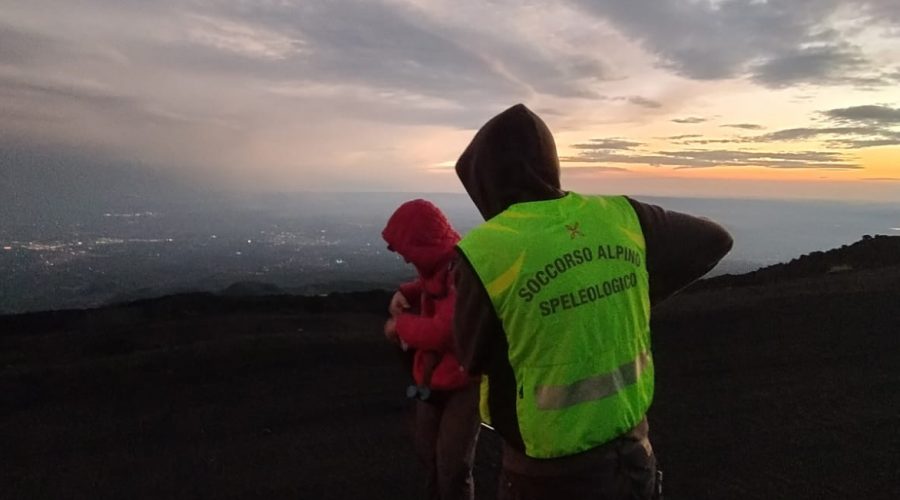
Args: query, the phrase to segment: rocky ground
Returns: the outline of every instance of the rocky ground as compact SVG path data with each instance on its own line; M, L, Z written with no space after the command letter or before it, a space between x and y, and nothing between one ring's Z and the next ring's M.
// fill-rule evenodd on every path
M94 310L0 317L0 498L85 498L422 498L421 475L408 440L408 407L403 395L407 379L402 360L380 334L387 291L313 298L183 295ZM727 278L697 286L654 310L654 346L657 369L657 397L650 414L651 437L665 473L668 499L748 499L897 498L900 486L900 268L890 259L868 268L841 263L847 252L834 254L824 273L820 267L741 282ZM485 430L478 449L476 473L479 498L492 498L499 457L497 437Z

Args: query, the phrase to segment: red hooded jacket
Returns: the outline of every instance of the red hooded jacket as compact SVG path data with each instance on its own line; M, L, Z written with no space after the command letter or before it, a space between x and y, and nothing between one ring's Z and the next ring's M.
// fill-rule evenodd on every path
M415 266L418 272L418 279L400 286L400 291L412 306L412 312L404 313L397 317L397 334L414 351L413 375L417 384L424 384L426 370L437 360L432 372L430 387L436 390L450 390L460 388L475 380L463 371L453 352L453 316L456 299L453 268L456 261L455 246L460 238L441 211L430 202L419 199L404 203L392 215L382 233L389 249L398 253Z

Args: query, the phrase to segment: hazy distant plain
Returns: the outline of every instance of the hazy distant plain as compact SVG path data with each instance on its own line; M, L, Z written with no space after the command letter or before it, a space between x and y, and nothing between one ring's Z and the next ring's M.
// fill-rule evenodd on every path
M291 293L318 293L386 287L412 276L412 269L386 250L379 233L393 210L402 202L417 197L429 198L443 209L463 234L481 220L467 196L460 194L351 193L302 193L211 197L175 202L125 201L21 218L0 228L0 312L6 313L65 308L77 308L184 291L219 290L237 282L271 283ZM642 201L659 204L669 209L708 217L725 225L735 238L735 248L713 273L738 273L791 259L805 253L837 247L860 239L865 234L900 234L900 204L805 201L635 197Z

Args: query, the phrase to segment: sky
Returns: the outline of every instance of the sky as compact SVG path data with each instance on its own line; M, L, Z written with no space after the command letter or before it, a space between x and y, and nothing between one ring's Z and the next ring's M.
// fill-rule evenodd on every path
M680 196L809 198L900 201L900 2L893 0L494 0L61 0L0 1L0 147L40 150L74 161L147 166L208 185L245 190L462 192L452 166L480 125L504 109L521 101L542 117L554 133L562 163L564 188L593 192Z

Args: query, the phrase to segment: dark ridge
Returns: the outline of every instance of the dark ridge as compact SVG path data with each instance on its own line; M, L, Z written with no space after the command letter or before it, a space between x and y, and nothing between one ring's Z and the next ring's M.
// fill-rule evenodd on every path
M826 251L816 251L794 259L786 263L777 264L744 274L738 275L728 274L700 281L689 288L687 292L734 287L774 284L782 283L810 277L900 266L900 236L877 235L873 236L865 235L859 242Z
M222 290L222 295L236 297L262 296L283 295L287 293L284 290L273 284L253 281L237 282L229 286Z
M180 294L91 309L63 310L0 316L0 335L11 334L46 333L56 331L95 331L145 322L238 312L249 314L309 313L313 314L334 312L384 314L392 292L384 290L372 290L361 292L333 293L319 296L275 295L237 296L204 292Z

